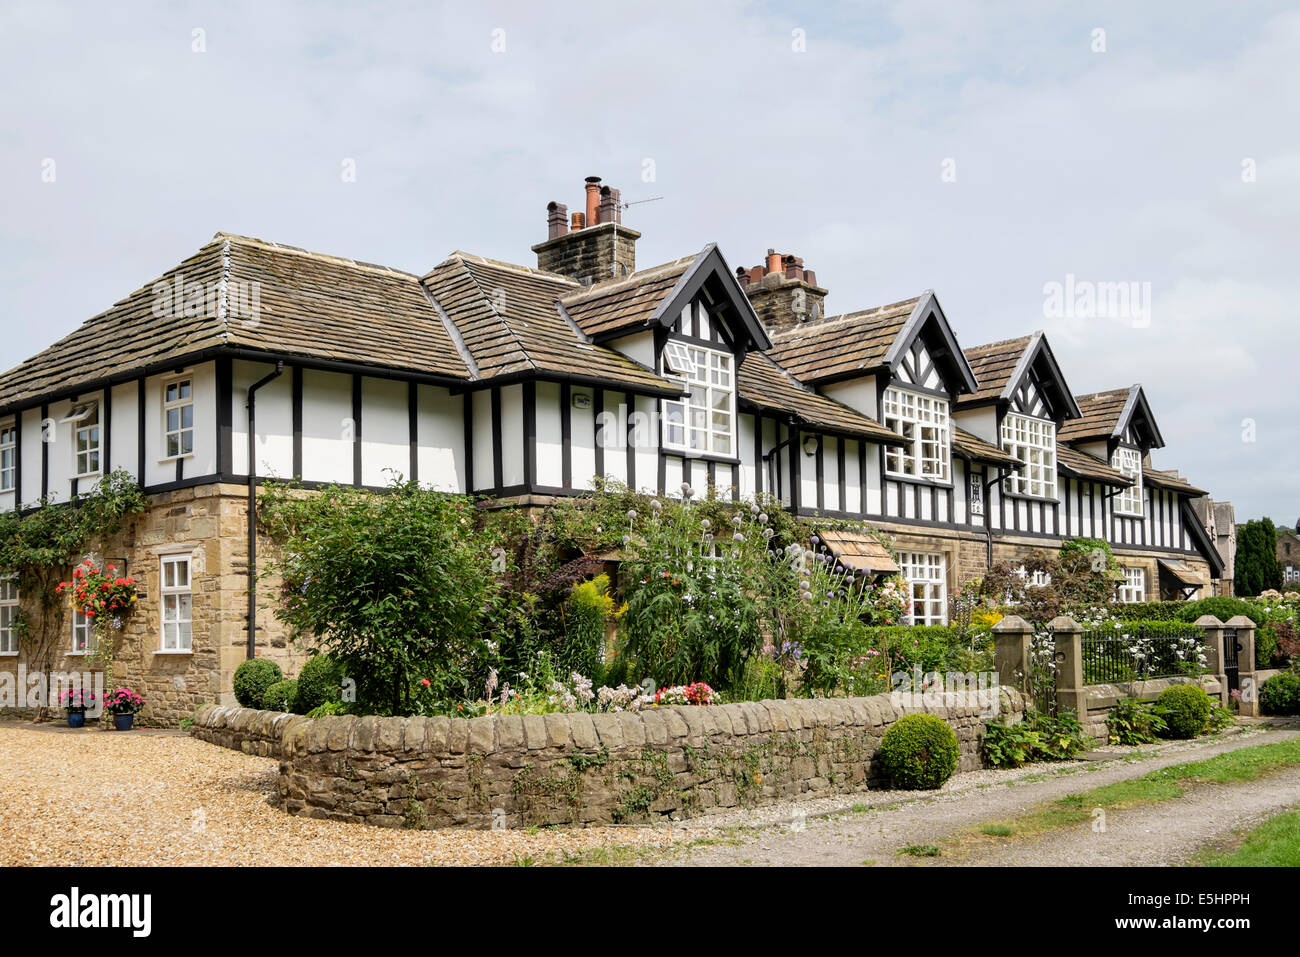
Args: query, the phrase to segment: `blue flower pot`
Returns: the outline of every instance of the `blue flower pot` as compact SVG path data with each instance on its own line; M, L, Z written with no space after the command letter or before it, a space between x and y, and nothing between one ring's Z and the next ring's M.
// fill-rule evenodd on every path
M133 713L126 713L124 714L116 714L113 716L114 720L115 729L119 731L131 730L133 723Z
M67 717L68 726L72 728L79 728L85 726L85 715L84 711L69 711Z

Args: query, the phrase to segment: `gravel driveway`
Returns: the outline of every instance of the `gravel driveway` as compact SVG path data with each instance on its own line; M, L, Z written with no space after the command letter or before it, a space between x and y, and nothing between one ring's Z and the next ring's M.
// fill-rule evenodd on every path
M908 865L942 863L944 859L904 857L896 852L906 844L934 844L968 826L1015 816L1044 802L1113 782L1139 777L1155 769L1297 736L1300 731L1275 728L1165 746L1140 760L1098 762L1076 767L1074 773L1043 775L1044 765L1028 773L981 771L954 776L940 793L898 803L897 792L869 792L856 799L836 798L838 814L817 817L833 808L824 802L800 808L808 815L802 831L772 825L740 834L740 842L696 847L656 856L656 863L707 865ZM1153 864L1181 862L1210 840L1300 802L1299 769L1251 782L1220 786L1195 786L1182 798L1163 805L1110 813L1105 834L1093 834L1087 825L1051 833L1039 839L990 846L961 860L964 864ZM765 812L787 824L796 805ZM702 819L678 826L687 832L715 822Z
M681 838L672 829L623 827L536 831L406 831L293 817L268 804L277 763L198 741L180 732L73 730L0 721L0 867L23 865L362 865L499 864L585 852L612 845L663 846Z

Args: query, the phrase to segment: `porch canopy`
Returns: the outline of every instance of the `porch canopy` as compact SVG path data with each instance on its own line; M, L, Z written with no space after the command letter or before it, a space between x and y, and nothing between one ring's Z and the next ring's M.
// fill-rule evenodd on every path
M1207 575L1184 562L1179 560L1157 559L1158 565L1161 571L1174 581L1182 589L1189 591L1208 586L1209 582Z
M896 574L900 570L883 544L867 532L843 530L823 530L816 533L821 543L825 544L834 558L846 567L856 572L865 572L874 575Z

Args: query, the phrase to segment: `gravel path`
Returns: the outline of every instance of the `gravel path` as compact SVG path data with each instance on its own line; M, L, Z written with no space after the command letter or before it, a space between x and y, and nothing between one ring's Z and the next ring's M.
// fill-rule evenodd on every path
M1249 730L1242 733L1149 749L1141 759L1096 762L1043 774L1051 765L1014 772L980 771L955 776L943 789L927 796L899 802L897 792L874 792L801 806L790 805L753 818L758 824L790 823L793 811L807 814L802 830L765 825L731 843L689 848L655 856L657 863L705 865L909 865L942 859L903 857L896 852L905 844L933 844L962 829L986 821L1011 817L1051 800L1112 782L1139 777L1157 768L1203 759L1232 750L1283 740L1300 734L1294 729ZM1182 859L1206 841L1300 800L1295 789L1300 778L1287 773L1285 784L1280 776L1224 788L1244 788L1240 814L1217 787L1205 789L1206 798L1189 803L1200 789L1169 805L1144 810L1131 826L1126 815L1140 812L1111 812L1105 858L1094 843L1080 841L1076 829L998 849L1004 857L989 856L987 863L1025 864L1082 863L1157 863ZM707 837L709 825L748 823L742 819L704 819L677 826L686 833L698 828ZM1122 842L1127 838L1144 859L1119 858ZM1135 841L1134 834L1151 829L1145 840ZM962 863L986 863L972 855Z
M72 730L0 721L0 867L28 865L359 865L508 864L527 858L538 861L620 845L662 847L682 838L673 829L621 827L527 831L406 831L293 817L266 803L277 768L274 759L253 757L199 741L179 732Z

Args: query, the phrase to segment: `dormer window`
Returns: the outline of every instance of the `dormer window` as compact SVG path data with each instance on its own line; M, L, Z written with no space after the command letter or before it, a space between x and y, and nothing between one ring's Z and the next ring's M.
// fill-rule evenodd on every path
M884 392L884 426L902 435L906 442L905 446L886 448L886 472L891 475L946 481L949 476L950 437L948 402L944 399L891 387Z
M1134 484L1122 490L1116 497L1115 509L1117 514L1138 517L1143 516L1142 455L1137 449L1124 447L1118 447L1111 460L1112 466L1126 476L1134 480Z
M663 369L683 380L690 393L683 399L663 399L664 434L664 448L698 453L731 456L735 454L735 395L734 358L730 353L693 344L671 341L664 346Z
M1015 413L1007 413L1003 420L1001 431L1002 449L1021 461L1021 469L1004 479L1004 488L1008 493L1055 499L1057 493L1056 478L1055 427L1053 422Z

